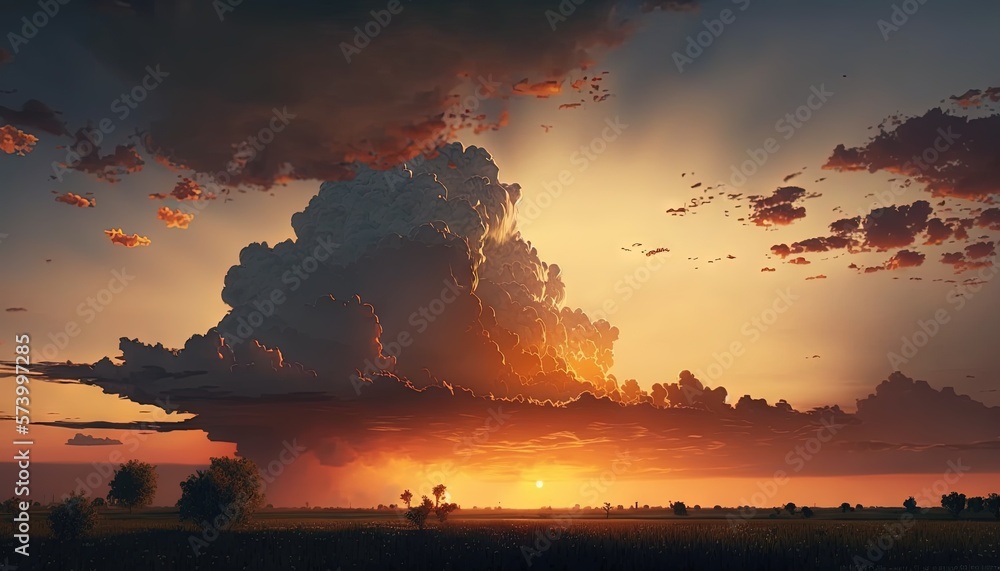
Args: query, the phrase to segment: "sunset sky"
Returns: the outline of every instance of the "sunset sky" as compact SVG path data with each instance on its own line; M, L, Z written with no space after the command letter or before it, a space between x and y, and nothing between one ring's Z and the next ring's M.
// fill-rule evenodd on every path
M927 2L908 15L887 1L822 6L786 1L589 1L562 17L558 2L486 2L452 11L427 3L248 2L220 14L205 2L69 3L25 42L0 44L0 168L4 201L0 214L0 361L12 360L15 334L30 333L34 360L52 362L32 388L32 425L45 496L67 492L98 463L137 458L161 465L160 504L174 503L180 478L215 456L239 453L266 467L294 440L305 449L266 490L275 505L371 505L394 502L404 486L425 493L440 479L463 506L643 504L745 504L785 473L760 505L856 503L894 505L947 477L949 488L985 493L1000 473L1000 368L995 357L1000 301L993 278L1000 219L1000 109L995 38L1000 6L982 2ZM38 5L19 1L0 9L0 30L18 33ZM392 16L369 44L344 52L375 10ZM104 118L101 150L66 158ZM260 325L240 328L276 291L282 299ZM241 142L264 130L271 141L255 152ZM138 89L144 100L123 108L122 94ZM13 434L11 398L0 409ZM957 485L948 474L967 464Z

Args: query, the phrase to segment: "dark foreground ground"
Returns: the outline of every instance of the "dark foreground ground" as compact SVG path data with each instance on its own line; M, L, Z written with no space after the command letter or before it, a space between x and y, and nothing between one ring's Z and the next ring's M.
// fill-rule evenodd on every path
M43 511L33 516L29 558L14 554L9 516L0 525L2 535L1 571L5 558L20 571L36 569L117 571L210 569L313 570L393 569L428 570L530 569L535 570L688 569L805 570L894 569L974 571L1000 571L1000 522L982 518L955 521L934 513L906 521L898 509L843 515L834 510L819 511L813 520L787 515L732 521L723 512L683 517L653 513L640 517L604 518L593 513L529 512L467 512L444 525L421 531L408 528L392 512L274 511L260 513L247 529L216 534L178 523L176 511L151 510L133 515L116 511L106 512L93 536L76 544L60 544L50 537Z

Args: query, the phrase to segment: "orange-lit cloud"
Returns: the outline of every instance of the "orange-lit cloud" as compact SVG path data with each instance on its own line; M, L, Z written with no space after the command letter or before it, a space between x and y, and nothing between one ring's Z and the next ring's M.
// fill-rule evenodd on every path
M388 166L423 155L454 136L456 128L467 125L461 115L478 116L486 107L513 96L558 97L562 87L606 49L620 45L636 31L638 18L621 22L621 0L590 0L577 6L555 33L535 3L504 4L505 17L498 18L494 3L473 3L443 18L432 5L407 8L407 25L367 46L362 54L343 54L342 37L352 37L354 27L370 18L371 5L355 0L333 3L311 3L307 11L291 6L263 5L226 21L227 25L190 43L185 34L191 23L183 17L164 20L139 11L103 21L108 30L88 46L110 68L125 68L130 60L158 61L170 75L156 90L157 99L170 111L170 119L151 124L145 150L175 165L184 165L225 185L271 187L277 180L298 179L339 180L353 177L355 161L371 166ZM643 1L641 10L688 10L697 5L693 0ZM267 24L274 41L264 49L253 49L253 58L233 46L258 46L260 26ZM210 4L192 8L187 17L196 22L216 17ZM255 152L246 154L240 168L232 169L234 145L246 151L245 142ZM474 62L454 54L469 54L475 48Z
M750 218L757 226L788 225L806 216L806 207L795 205L797 201L819 195L808 195L803 188L790 186L777 188L770 196L750 196L746 198L750 201L752 211Z
M935 469L958 450L983 470L1000 469L996 440L1000 410L894 373L850 414L833 405L801 412L784 399L774 403L706 385L691 371L682 371L675 382L652 384L648 392L634 379L620 381L610 374L618 329L564 304L566 293L559 266L545 261L515 228L520 186L499 181L499 168L486 150L454 144L441 148L431 160L383 173L361 168L353 180L329 182L292 221L295 238L273 246L257 243L247 246L226 276L222 297L231 309L212 330L191 337L178 350L123 337L120 360L103 359L91 365L51 365L45 372L53 378L78 379L147 405L166 398L195 419L159 425L159 431L204 430L212 441L236 443L240 454L265 465L290 440L302 445L311 461L291 468L374 465L388 458L405 457L427 464L459 458L478 474L511 476L533 458L546 465L579 470L608 462L624 449L646 460L644 475L702 474L712 471L738 476L770 476L802 442L825 430L835 433L802 472L817 475L885 473L904 465L910 471ZM284 276L296 276L264 320L258 314ZM51 424L81 430L117 427L114 423L65 421ZM467 444L487 420L496 428L483 443Z
M951 96L950 99L956 104L962 107L978 107L991 102L993 103L1000 102L1000 87L991 87L984 90L976 89L971 89L959 96Z
M83 208L92 208L96 206L96 199L84 197L70 192L56 196L55 201Z
M108 236L112 243L122 245L128 248L131 248L150 245L151 241L148 237L144 237L137 234L127 235L120 229L112 229L103 231Z
M19 156L24 156L32 151L39 138L24 132L12 125L3 125L0 129L0 150L8 154L15 154Z
M199 184L193 180L188 178L182 178L175 186L170 193L166 194L160 193L150 194L148 198L160 200L170 198L182 201L213 200L217 197L214 194L205 192Z
M541 98L547 98L551 96L559 95L562 91L562 81L557 80L553 80L531 83L526 78L513 85L513 93L517 95L526 95Z
M165 206L159 208L157 214L158 219L166 222L168 228L188 229L190 222L194 219L194 214L186 213L179 210L174 210Z
M934 196L948 197L987 202L1000 191L1000 166L995 159L995 150L1000 144L1000 113L978 118L966 118L935 108L921 116L895 120L900 124L890 131L883 130L863 146L849 148L842 144L837 146L823 168L842 171L884 171L911 177L924 185L925 190Z
M118 183L123 176L141 171L145 163L136 150L134 145L117 145L112 153L106 155L102 155L99 148L91 142L84 130L82 129L76 132L74 144L70 145L78 159L74 162L60 165L64 168L81 172L95 176L99 180L111 183ZM84 151L89 149L89 153Z

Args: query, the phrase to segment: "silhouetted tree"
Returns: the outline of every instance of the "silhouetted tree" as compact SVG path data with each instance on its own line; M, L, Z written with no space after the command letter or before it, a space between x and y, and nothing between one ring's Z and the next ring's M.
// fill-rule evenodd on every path
M858 503L859 504L856 504L855 508L857 511L861 511L864 509L862 504Z
M180 483L182 494L176 505L180 508L180 519L199 523L207 521L216 527L226 528L240 525L248 521L251 515L264 504L264 497L261 491L261 476L256 464L248 458L235 458L223 457L210 459L210 467L206 470L199 470ZM215 523L221 517L224 524Z
M791 515L794 515L797 507L795 503L791 502L789 502L785 505L784 509Z
M984 506L985 510L993 514L998 519L1000 519L1000 496L996 493L990 493L984 500Z
M434 505L427 496L422 496L422 502L416 506L410 508L405 514L405 518L408 520L419 529L421 530L425 529L427 520L429 516L434 509Z
M941 501L941 505L950 512L956 519L966 507L966 495L955 492L951 492L950 494L942 495Z
M804 506L801 510L801 512L804 518L809 518L813 517L814 513L812 509L808 506Z
M680 516L687 516L688 514L687 508L684 502L678 501L671 506L675 515Z
M434 511L437 518L440 523L445 523L447 519L449 514L459 508L456 503L451 503L445 502L435 507Z
M106 506L106 502L104 498L99 497L95 497L92 501L92 505L96 508L102 508Z
M602 507L602 508L606 513L606 519L610 517L610 511L612 510L612 506L609 502L605 502Z
M780 515L782 511L782 508L778 507L775 507L774 510L774 516Z
M903 506L907 512L912 513L917 512L917 503L914 497L910 496L903 502Z
M978 513L984 510L985 504L985 498L979 496L968 498L967 505L968 509L974 513Z
M127 508L131 514L133 509L147 506L152 503L157 487L157 474L153 465L135 460L131 460L117 468L109 484L109 491L106 498L111 504Z
M847 502L843 502L840 506L841 512L845 513L852 510L852 506Z
M72 495L62 502L54 506L48 516L53 535L61 541L71 541L76 540L88 534L95 527L98 516L96 507L81 493Z
M16 496L12 496L12 497L2 502L0 506L4 512L9 513L14 513L18 511L19 500Z
M411 503L413 495L407 488L400 496L400 498L406 505L408 509L411 507Z
M445 494L447 489L444 484L439 484L433 487L432 492L435 498L435 507L439 504L441 499Z

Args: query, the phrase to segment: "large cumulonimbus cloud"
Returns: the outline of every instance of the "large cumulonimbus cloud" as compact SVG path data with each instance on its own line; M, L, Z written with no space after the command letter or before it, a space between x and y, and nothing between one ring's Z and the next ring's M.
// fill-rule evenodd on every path
M421 386L440 380L470 389L480 395L513 396L529 392L534 399L568 400L585 390L606 393L612 346L618 331L605 323L594 323L580 312L560 307L565 292L558 266L545 263L516 230L515 205L521 194L519 185L500 183L498 168L486 150L454 144L440 148L435 157L409 167L380 172L363 169L354 180L325 183L306 209L291 219L296 239L274 245L252 244L241 253L240 264L229 271L222 297L233 309L220 323L219 330L231 345L253 338L268 346L280 347L286 357L323 373L394 371ZM343 335L317 316L316 300L329 295L339 300L359 296L362 303L372 305L380 327L379 350L354 361L335 360L329 353L331 343L341 344L360 336L350 327L342 327Z
M120 363L106 358L92 365L50 365L45 373L52 378L79 379L131 400L195 414L190 420L159 424L158 430L204 430L210 439L237 443L237 453L267 464L288 440L306 446L314 464L336 467L400 457L427 463L459 459L472 469L516 472L528 452L543 454L546 462L577 466L609 460L628 449L644 460L643 474L693 474L725 471L728 475L764 476L789 465L788 455L804 442L837 437L807 471L815 475L887 473L904 466L910 471L935 470L957 450L985 470L1000 470L995 452L1000 410L895 374L850 415L834 405L801 412L782 400L773 405L747 395L733 400L725 387L708 387L687 370L674 382L654 383L648 392L633 378L620 383L609 373L618 329L562 304L565 288L557 265L546 263L517 230L516 209L521 187L500 181L499 169L485 149L452 144L440 148L433 158L383 172L362 169L354 180L327 182L304 210L292 217L295 238L274 245L250 244L226 277L223 298L233 308L216 327L175 350L122 338ZM503 419L503 428L474 450L462 444L481 427L486 416ZM120 426L113 423L60 422L50 424L81 430Z

